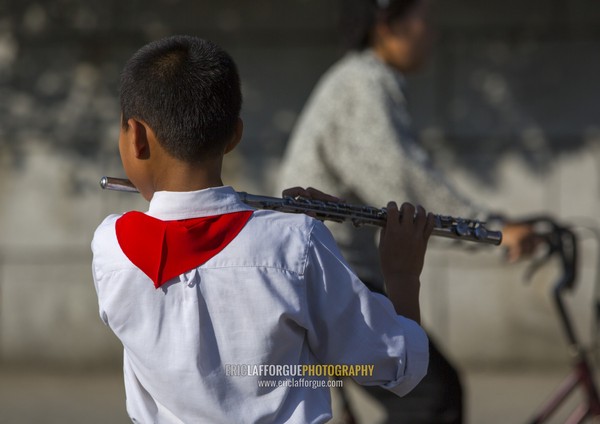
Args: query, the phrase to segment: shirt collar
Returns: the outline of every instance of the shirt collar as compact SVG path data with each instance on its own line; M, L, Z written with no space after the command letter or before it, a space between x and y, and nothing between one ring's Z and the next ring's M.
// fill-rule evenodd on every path
M222 186L195 191L183 192L160 191L154 194L149 206L148 215L161 220L177 220L194 218L198 217L219 215L246 210L253 210L242 202L234 189L229 186Z

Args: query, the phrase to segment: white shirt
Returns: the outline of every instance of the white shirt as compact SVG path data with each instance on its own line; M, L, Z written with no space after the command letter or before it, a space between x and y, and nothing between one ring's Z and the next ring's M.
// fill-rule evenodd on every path
M323 423L331 418L329 388L259 387L260 376L227 376L226 366L230 364L270 365L321 364L374 364L373 376L355 378L359 384L380 385L399 395L407 394L425 375L428 362L427 337L418 324L397 314L388 298L370 292L347 266L329 232L322 223L306 216L259 210L255 212L237 237L218 254L206 262L155 289L151 280L126 258L117 241L114 224L120 215L110 215L96 230L92 244L94 280L99 300L100 316L124 345L124 373L128 412L134 423ZM154 194L147 215L163 220L176 220L248 210L230 186L191 192L159 192Z

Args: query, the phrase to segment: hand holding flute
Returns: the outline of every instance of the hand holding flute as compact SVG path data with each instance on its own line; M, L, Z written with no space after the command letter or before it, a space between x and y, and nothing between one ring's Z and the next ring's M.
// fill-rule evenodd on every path
M415 207L409 203L403 203L399 211L396 202L389 202L386 208L387 218L381 232L379 244L379 253L382 272L388 296L392 301L397 313L412 319L416 322L420 322L419 294L420 290L420 275L423 269L426 247L435 225L435 216L431 213L427 213L423 207L419 206ZM313 188L294 187L283 191L283 197L295 198L300 197L313 200L328 202L342 202L339 198L327 194ZM415 217L409 220L405 217Z

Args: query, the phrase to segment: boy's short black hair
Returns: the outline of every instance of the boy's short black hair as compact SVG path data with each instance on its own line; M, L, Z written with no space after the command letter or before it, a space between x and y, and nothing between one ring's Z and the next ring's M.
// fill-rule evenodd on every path
M238 71L233 59L222 49L212 42L191 36L171 36L147 44L135 53L126 64L121 76L120 100L123 127L130 118L140 119L150 126L161 144L169 154L180 160L193 163L223 150L224 145L233 135L240 112L242 99Z

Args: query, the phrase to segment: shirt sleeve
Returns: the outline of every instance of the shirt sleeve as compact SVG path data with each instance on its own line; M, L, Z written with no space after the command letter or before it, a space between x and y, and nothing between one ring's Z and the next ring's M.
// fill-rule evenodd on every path
M317 222L313 230L307 256L305 274L307 313L307 337L311 349L322 364L373 365L373 375L354 378L358 383L364 385L379 385L401 396L411 391L426 374L428 363L428 339L422 328L415 322L404 317L397 315L390 300L381 295L370 292L350 269L343 259L330 233L322 223Z
M100 299L100 297L98 297L99 316L104 324L108 326L108 318L102 306ZM98 281L99 283L96 273L96 269L95 264L92 264L92 273L94 285L97 294L99 293L98 286Z
M399 202L408 201L420 204L438 213L456 215L472 218L485 215L486 211L452 186L441 172L432 165L429 155L415 140L403 93L398 87L387 88L380 80L364 78L351 84L342 84L343 89L338 90L337 106L334 117L336 121L336 137L322 140L322 148L326 155L327 162L338 179L366 203L383 207L390 199Z

